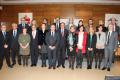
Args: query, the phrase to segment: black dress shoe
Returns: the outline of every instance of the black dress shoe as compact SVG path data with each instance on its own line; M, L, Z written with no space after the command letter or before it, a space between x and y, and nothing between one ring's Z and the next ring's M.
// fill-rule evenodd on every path
M14 66L16 64L14 63L11 65Z
M64 64L62 67L65 68Z
M87 65L87 69L90 69L89 65L88 67Z
M72 67L72 70L74 70L74 67Z
M34 66L37 66L35 63Z
M31 67L35 66L33 65L32 63Z
M92 69L92 66L89 66L89 69Z
M7 66L10 68L13 68L13 66L11 65Z
M41 67L44 67L42 64Z
M53 69L56 69L56 67L53 67Z
M2 68L3 67L0 67L0 71Z
M106 68L107 67L103 67L102 70L105 70Z
M21 63L17 63L20 65L21 65Z
M95 65L95 68L97 68L97 65Z
M57 68L61 67L59 66L61 65L57 65Z
M53 67L48 67L48 69L51 69Z
M78 68L78 65L76 65L76 68Z
M110 71L110 68L107 68L107 71Z

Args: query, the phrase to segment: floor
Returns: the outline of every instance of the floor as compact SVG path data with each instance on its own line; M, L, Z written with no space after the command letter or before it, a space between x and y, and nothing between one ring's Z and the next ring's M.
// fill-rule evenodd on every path
M120 76L120 61L116 61L113 65L110 72L106 71L99 70L94 68L94 67L93 65L93 69L89 70L86 69L86 62L83 63L83 68L81 69L76 69L72 70L68 68L68 63L66 60L66 65L67 65L65 69L61 68L57 68L56 70L51 69L50 71L47 67L45 68L41 68L40 65L41 61L37 62L39 63L37 67L30 67L30 65L27 67L20 66L16 64L14 67L14 68L11 69L7 67L5 60L4 63L2 70L0 72L0 80L104 80L105 76L109 76L107 75L114 76Z

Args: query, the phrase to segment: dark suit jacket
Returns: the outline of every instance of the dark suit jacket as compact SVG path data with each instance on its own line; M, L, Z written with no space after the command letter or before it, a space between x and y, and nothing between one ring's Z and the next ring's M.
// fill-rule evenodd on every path
M38 31L37 29L35 39L33 39L32 32L32 31L29 33L31 38L30 47L32 49L34 48L38 49L38 34L39 36Z
M45 38L47 45L48 46L53 46L58 47L59 43L59 36L58 32L56 32L54 33L54 37L51 36L51 31L49 31L46 36L46 40Z
M13 30L10 30L9 32L10 38L9 42L10 46L10 50L11 49L19 50L19 46L18 39L20 33L18 29L17 28L17 33L15 38L13 35Z
M45 42L46 35L48 31L49 30L45 30L44 34L42 30L39 30L39 34L38 39L39 45L43 45L43 42L46 46L46 40Z
M67 46L67 42L68 30L66 29L64 29L64 36L62 36L61 31L61 29L58 29L59 37L60 37L59 40L60 38L59 42L60 40L59 45L61 47L66 47Z
M90 48L93 48L94 51L96 47L97 38L96 34L93 34L92 38L92 42L90 46L90 34L88 34L87 41L87 51L89 47Z
M5 39L2 33L2 31L0 31L0 50L1 52L4 48L4 45L7 44L8 46L7 50L8 48L9 50L9 34L10 33L6 32L6 37Z
M21 34L22 32L23 27L21 23L20 25L19 23L18 28L20 32ZM25 24L25 27L27 30L28 33L30 28L28 24Z

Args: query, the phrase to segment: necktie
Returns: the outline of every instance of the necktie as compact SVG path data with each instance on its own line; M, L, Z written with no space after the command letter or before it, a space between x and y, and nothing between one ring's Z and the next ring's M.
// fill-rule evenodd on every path
M64 35L64 30L61 30L62 38Z
M110 32L108 32L107 44L109 44Z
M3 32L3 35L5 39L6 37L6 32Z
M101 35L99 32L99 40Z
M16 31L14 29L13 36L16 37Z
M54 37L54 33L52 32L51 36Z

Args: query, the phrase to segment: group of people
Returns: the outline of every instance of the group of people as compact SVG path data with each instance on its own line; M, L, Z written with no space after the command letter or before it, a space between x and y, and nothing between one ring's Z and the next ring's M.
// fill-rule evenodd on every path
M39 54L41 54L41 60L42 62L41 67L47 67L46 62L47 58L48 60L48 68L51 69L51 68L55 69L61 67L65 68L65 64L66 56L69 62L69 68L74 69L74 65L76 68L82 68L83 58L85 57L87 60L87 69L92 69L93 59L95 59L95 68L98 68L103 70L107 69L109 72L112 64L112 61L114 61L114 52L116 51L118 44L118 36L120 33L120 28L116 25L115 20L114 18L111 19L111 23L109 23L108 27L104 27L104 25L100 20L100 24L96 27L96 31L93 26L93 21L91 18L89 21L88 27L85 27L82 20L80 20L77 27L73 26L75 25L70 25L68 30L66 27L64 22L60 23L54 23L50 25L47 24L47 20L45 18L40 28L38 26L36 20L32 20L31 25L31 26L25 23L25 19L24 18L21 20L21 24L12 23L12 30L8 31L7 30L7 26L4 24L1 25L0 38L0 69L2 69L3 63L5 57L8 67L12 68L16 63L16 59L19 65L23 64L23 66L28 66L28 60L30 57L31 61L31 67L37 66ZM76 65L75 66L75 61L76 61ZM103 61L103 65L101 64ZM12 62L10 60L11 58Z

